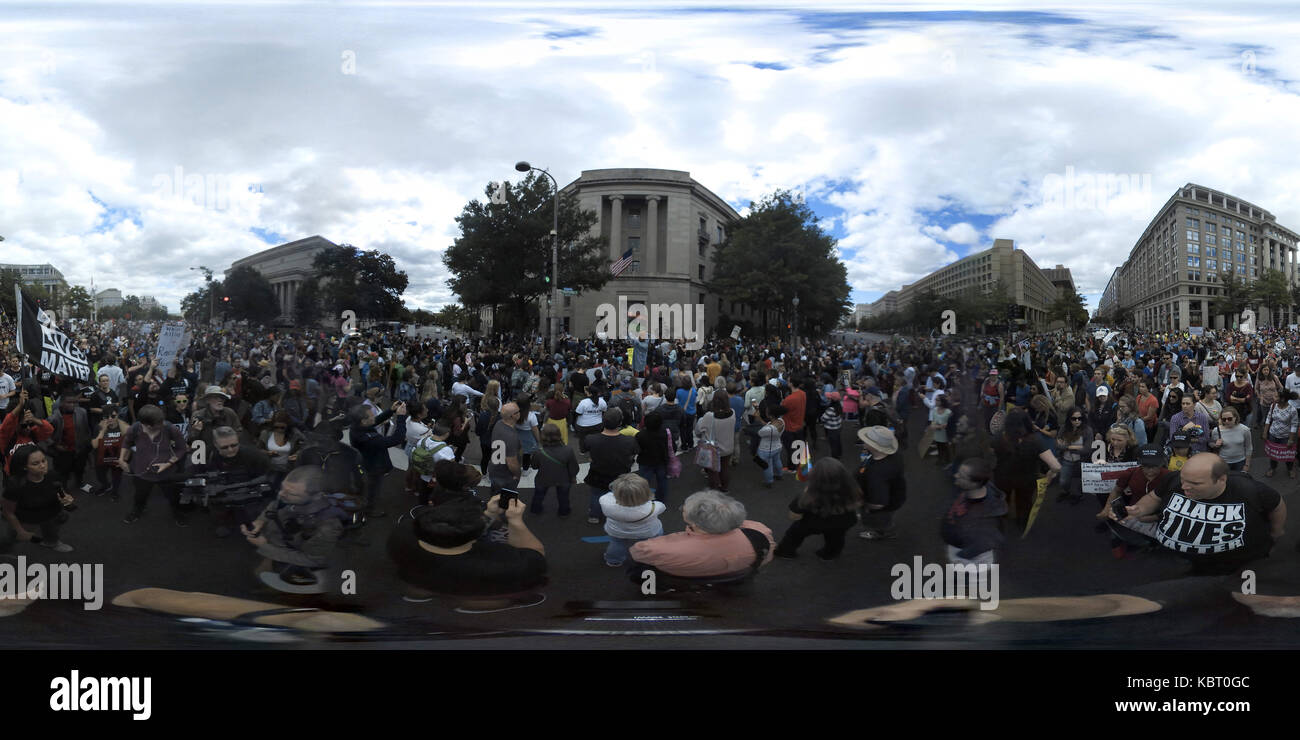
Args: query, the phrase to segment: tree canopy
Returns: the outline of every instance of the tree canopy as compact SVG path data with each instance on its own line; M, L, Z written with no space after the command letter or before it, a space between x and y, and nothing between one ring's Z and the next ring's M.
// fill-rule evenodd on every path
M552 287L549 281L554 192L548 179L531 173L519 184L504 183L500 192L487 185L484 202L476 199L466 204L457 220L462 234L443 255L443 263L453 275L448 284L467 308L504 306L522 326L526 324L529 303L541 299L542 306ZM596 212L582 210L574 193L560 195L558 229L558 287L580 290L599 290L610 279L608 239L591 233L599 218Z
M725 300L743 303L760 311L763 318L763 334L768 335L767 318L770 312L779 312L783 324L790 322L796 296L800 300L797 309L801 336L815 336L831 331L852 310L846 267L838 258L835 239L823 230L815 213L786 190L779 190L757 203L751 202L749 215L730 225L725 241L714 252L712 277L708 287Z

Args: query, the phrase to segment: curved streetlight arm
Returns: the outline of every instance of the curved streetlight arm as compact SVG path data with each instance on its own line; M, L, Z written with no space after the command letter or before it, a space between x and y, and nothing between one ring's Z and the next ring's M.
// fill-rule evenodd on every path
M544 169L531 166L527 161L520 161L515 164L516 171L525 172L533 171L540 172L552 181L554 197L552 238L550 304L548 312L548 338L550 351L554 353L556 346L556 330L554 312L558 311L558 198L559 192L558 183L551 173Z

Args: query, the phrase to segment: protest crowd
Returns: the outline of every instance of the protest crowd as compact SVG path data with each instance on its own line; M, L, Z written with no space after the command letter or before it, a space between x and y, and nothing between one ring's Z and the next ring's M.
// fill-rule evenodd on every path
M1 546L17 541L69 552L76 537L76 497L100 495L120 504L122 528L175 524L208 536L244 538L263 558L263 578L286 591L320 589L338 569L341 547L351 538L378 538L412 602L451 598L463 612L485 612L541 604L549 570L545 546L527 527L533 517L572 517L573 527L608 537L603 562L636 583L648 570L681 587L744 581L776 558L791 558L812 537L819 559L836 560L851 534L868 541L896 538L895 515L907 502L906 462L941 466L952 486L951 506L934 528L953 563L993 563L1006 541L1030 531L1043 501L1095 507L1098 536L1118 559L1164 549L1184 554L1202 572L1225 572L1267 555L1285 525L1285 507L1274 486L1293 485L1300 412L1300 360L1296 332L1056 332L866 339L836 336L800 343L719 337L692 351L681 340L612 341L564 336L551 352L536 335L433 339L378 328L342 337L319 331L230 326L223 328L73 321L58 326L88 368L83 377L51 372L29 346L19 348L13 321L0 328L5 368L0 374L0 447L5 469ZM760 468L764 489L782 486L789 501L790 523L752 521L732 474L741 465ZM680 507L686 528L667 533L659 516Z

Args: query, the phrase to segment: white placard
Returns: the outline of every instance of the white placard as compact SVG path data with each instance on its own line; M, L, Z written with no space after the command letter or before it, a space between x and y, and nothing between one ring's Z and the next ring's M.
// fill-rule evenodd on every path
M1138 463L1132 462L1093 463L1086 462L1081 464L1081 472L1082 492L1094 494L1108 493L1113 490L1115 485L1113 476L1109 479L1103 478L1103 474L1116 472L1136 467Z

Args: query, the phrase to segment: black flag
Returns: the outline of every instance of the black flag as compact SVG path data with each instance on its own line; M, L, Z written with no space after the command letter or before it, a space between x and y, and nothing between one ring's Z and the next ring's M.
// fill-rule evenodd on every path
M33 299L23 295L19 285L15 285L16 304L18 308L16 337L18 350L28 355L32 362L53 373L73 377L81 381L90 381L90 366L85 353L75 346L71 339L56 328L53 317L38 307Z

